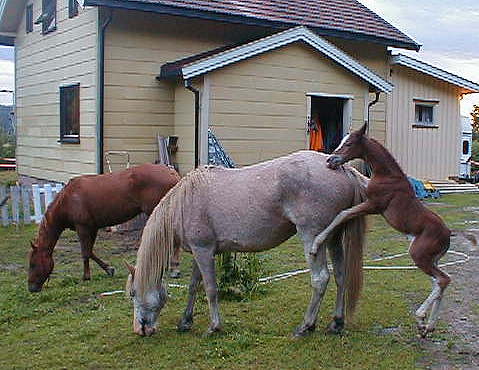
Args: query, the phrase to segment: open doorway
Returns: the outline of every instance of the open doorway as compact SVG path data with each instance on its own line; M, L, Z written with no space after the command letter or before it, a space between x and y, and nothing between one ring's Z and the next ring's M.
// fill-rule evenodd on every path
M309 145L309 149L323 152L329 154L333 152L339 145L342 139L349 129L350 115L350 106L351 98L328 96L320 96L320 94L308 96L310 103L309 132L310 136Z

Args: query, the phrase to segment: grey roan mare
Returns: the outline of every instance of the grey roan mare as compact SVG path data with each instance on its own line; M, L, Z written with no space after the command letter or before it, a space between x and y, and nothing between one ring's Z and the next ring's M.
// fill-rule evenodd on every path
M295 331L295 335L305 335L314 330L321 301L329 280L326 252L329 248L338 290L334 318L328 328L333 332L339 332L343 329L345 315L353 312L360 293L362 282L362 248L365 230L364 219L359 218L347 223L323 244L315 257L309 254L316 236L343 210L364 201L364 191L367 185L365 178L353 169L347 167L339 172L326 168L326 155L310 151L301 151L290 155L240 169L227 169L216 167L207 167L191 172L163 198L150 217L144 230L138 254L136 268L128 264L131 273L126 287L134 303L134 332L145 337L155 333L158 314L166 302L167 294L163 279L174 250L180 247L193 254L194 260L187 307L178 325L178 330L189 330L193 322L193 312L198 286L202 278L209 305L211 322L209 332L221 330L214 262L215 254L225 251L255 252L277 247L297 232L304 244L304 252L311 269L312 297L302 323Z

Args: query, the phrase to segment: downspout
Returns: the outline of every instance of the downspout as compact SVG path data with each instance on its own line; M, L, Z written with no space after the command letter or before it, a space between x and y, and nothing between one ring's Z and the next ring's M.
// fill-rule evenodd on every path
M200 91L192 86L191 81L192 80L189 79L185 80L185 88L191 91L195 96L195 119L194 117L195 125L195 168L198 168L200 163L199 152L200 145L199 140L200 142L199 131L199 120L200 106L199 108L200 100Z
M378 103L380 96L380 92L376 90L376 95L374 100L368 103L367 120L366 136L367 135L369 135L370 123L370 113L371 107ZM364 168L366 176L371 177L372 173L372 169L368 163L364 161L364 164L365 168Z
M371 107L378 103L380 97L380 93L382 92L376 91L376 95L374 100L368 103L367 121L367 128L366 132L369 136L370 120L370 113Z
M104 76L105 68L105 39L106 29L111 22L113 16L113 12L110 8L105 19L102 19L101 8L98 8L98 17L99 21L97 58L98 62L97 77L97 122L96 128L97 148L96 158L97 166L97 174L104 174L104 165L103 161L104 153L104 93L105 89L104 84L105 80Z

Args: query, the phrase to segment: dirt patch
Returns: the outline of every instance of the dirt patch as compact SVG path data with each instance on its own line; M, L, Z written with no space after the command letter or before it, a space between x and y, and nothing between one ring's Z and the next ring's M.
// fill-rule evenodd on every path
M430 339L421 341L421 345L430 354L421 365L433 369L448 369L452 368L469 369L479 369L479 293L478 289L479 283L479 247L471 245L470 241L458 235L452 239L451 249L468 254L470 260L462 265L450 266L445 269L452 279L452 283L449 287L444 298L441 313L441 321L447 325L446 335L442 335L441 330L432 335ZM479 240L479 231L475 229L467 230Z

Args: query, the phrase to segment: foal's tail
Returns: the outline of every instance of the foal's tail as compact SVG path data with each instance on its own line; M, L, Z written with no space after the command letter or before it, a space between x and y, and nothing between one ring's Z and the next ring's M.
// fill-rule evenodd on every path
M345 253L345 261L344 268L345 272L346 300L346 316L352 317L359 299L363 281L363 248L365 240L366 224L366 216L361 216L350 220L343 225L342 230L342 236ZM352 168L345 168L346 172L352 181L354 188L353 206L361 203L366 200L366 190L368 179L356 170Z

